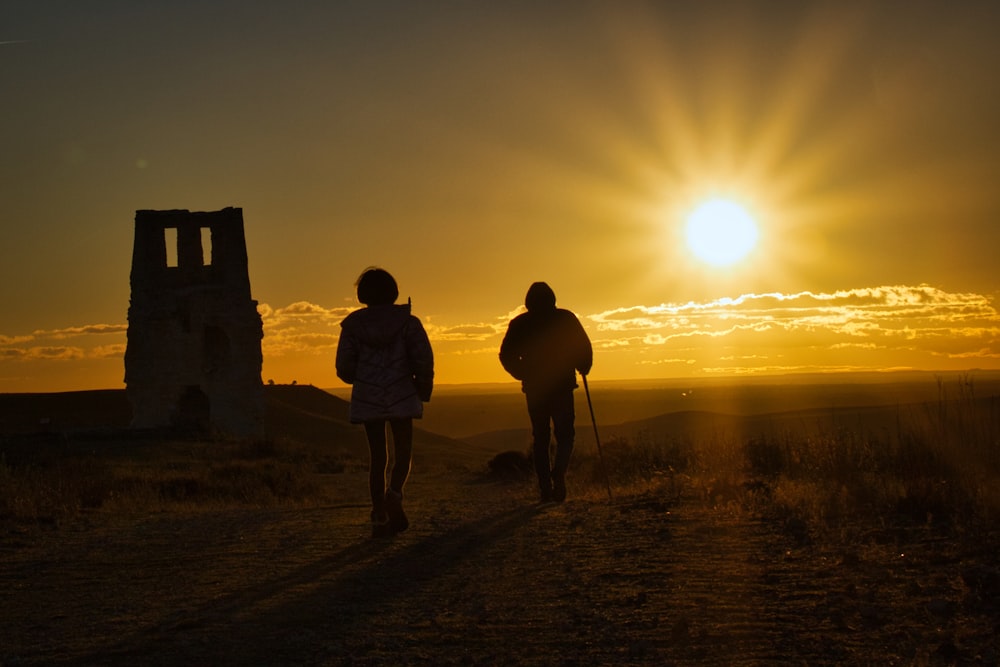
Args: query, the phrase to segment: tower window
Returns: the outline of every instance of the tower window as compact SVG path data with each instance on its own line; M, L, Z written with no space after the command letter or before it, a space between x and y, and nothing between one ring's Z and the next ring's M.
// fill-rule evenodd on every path
M208 266L212 265L212 260L213 256L212 249L212 230L208 227L203 227L200 229L201 235L202 257L202 266Z
M178 232L177 228L167 228L164 230L165 236L166 258L166 267L178 267Z

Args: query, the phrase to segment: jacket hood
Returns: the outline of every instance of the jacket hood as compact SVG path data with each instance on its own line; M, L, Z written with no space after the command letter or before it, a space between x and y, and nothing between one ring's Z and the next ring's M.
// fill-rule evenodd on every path
M355 311L348 315L340 324L343 329L352 331L362 342L372 347L379 348L386 346L396 337L407 323L411 315L410 304L398 305L394 304L369 306Z
M530 286L525 299L525 303L526 309L530 312L538 312L555 310L556 304L556 297L553 290L544 282L535 282Z

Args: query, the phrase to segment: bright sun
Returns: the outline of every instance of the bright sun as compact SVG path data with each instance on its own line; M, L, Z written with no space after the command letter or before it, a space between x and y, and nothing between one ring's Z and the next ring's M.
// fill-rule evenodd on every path
M714 266L725 266L733 264L746 256L755 246L759 233L754 219L740 206L732 201L721 199L713 199L700 204L687 218L686 237L689 248L700 259Z

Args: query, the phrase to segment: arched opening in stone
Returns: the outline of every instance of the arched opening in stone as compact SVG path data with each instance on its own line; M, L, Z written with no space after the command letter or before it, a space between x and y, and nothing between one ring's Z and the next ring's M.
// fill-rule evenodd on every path
M178 400L173 413L172 425L180 430L189 431L208 432L210 425L210 400L198 385L190 385L185 387Z

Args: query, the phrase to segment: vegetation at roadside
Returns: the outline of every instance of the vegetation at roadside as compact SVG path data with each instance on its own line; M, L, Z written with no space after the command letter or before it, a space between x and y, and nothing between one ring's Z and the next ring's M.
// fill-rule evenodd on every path
M582 429L571 472L580 494L603 495L606 477L616 496L643 493L698 499L722 511L737 512L780 520L804 533L846 540L862 537L855 533L908 525L963 529L993 523L1000 514L1000 401L997 396L976 396L974 381L967 376L954 385L938 382L938 400L879 409L880 421L851 421L843 412L838 423L796 416L796 421L778 421L778 428L695 435L641 432L630 437L615 436L602 443L600 457ZM353 449L314 445L280 437L260 440L189 439L119 431L103 433L17 435L0 438L0 520L55 522L86 511L135 512L326 502L331 474L366 471L368 462L344 454ZM530 477L530 464L525 458L516 474Z
M127 512L157 511L236 505L265 506L283 503L310 504L325 500L322 476L359 468L361 464L324 449L284 440L227 440L139 437L124 433L68 437L53 434L13 437L0 441L0 520L55 522L88 510Z
M603 444L600 452L591 449L575 457L576 469L598 489L609 478L613 489L639 491L646 490L699 498L719 508L780 519L804 534L823 534L840 539L859 539L857 532L902 526L933 526L960 529L991 524L1000 514L1000 400L997 396L977 397L972 378L962 378L955 387L938 382L938 402L901 406L892 411L892 423L869 428L807 424L783 432L723 434L697 441L641 433L632 438L614 438Z

